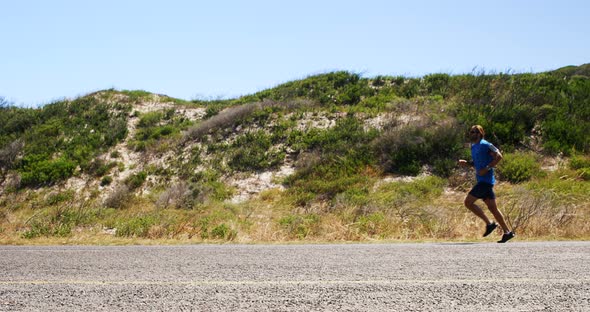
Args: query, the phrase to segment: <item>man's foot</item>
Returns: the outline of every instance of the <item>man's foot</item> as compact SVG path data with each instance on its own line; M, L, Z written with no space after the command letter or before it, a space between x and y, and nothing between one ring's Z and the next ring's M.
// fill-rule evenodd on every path
M486 229L484 235L483 233L483 237L485 237L492 233L497 227L498 226L495 222L489 223L491 224L486 225Z
M502 239L497 243L504 243L511 239L515 237L515 235L511 230L511 232L503 234Z

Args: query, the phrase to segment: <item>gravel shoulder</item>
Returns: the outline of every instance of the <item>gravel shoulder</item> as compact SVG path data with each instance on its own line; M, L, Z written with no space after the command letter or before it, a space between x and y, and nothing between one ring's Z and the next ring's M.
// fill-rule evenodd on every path
M137 311L402 311L443 310L468 311L478 310L513 311L590 311L590 242L513 242L506 244L484 243L473 244L462 243L307 245L219 245L103 247L53 246L41 247L19 246L0 246L0 311L110 311L114 310Z

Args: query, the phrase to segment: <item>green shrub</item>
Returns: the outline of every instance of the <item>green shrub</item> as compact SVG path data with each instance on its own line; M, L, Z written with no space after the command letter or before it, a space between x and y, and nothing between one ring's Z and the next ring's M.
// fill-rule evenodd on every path
M224 223L223 223L211 229L211 237L215 239L219 239L232 240L236 238L237 234L238 233L234 230L233 230L228 226Z
M579 178L585 181L590 181L590 167L586 167L584 168L578 169L577 172Z
M147 98L151 98L153 95L152 93L142 90L121 90L120 92L125 95L129 97L128 101L131 102L137 102Z
M309 214L307 215L289 215L282 217L279 221L280 226L285 229L288 235L295 238L299 239L303 239L311 235L317 234L319 229L319 225L321 220L320 216L313 214Z
M296 165L296 172L284 181L289 187L289 193L297 198L300 205L306 205L302 200L306 201L315 198L331 199L338 194L355 185L364 183L367 179L360 173L365 169L373 165L375 161L375 156L370 150L369 144L377 134L374 130L366 131L360 121L354 117L350 116L336 122L333 128L315 131L308 131L299 141L298 145L312 152L302 153L298 158Z
M569 163L569 167L574 170L589 168L590 168L590 156L582 155L575 155L570 159Z
M590 157L586 155L575 155L570 159L569 166L571 169L576 170L578 177L586 181L590 180Z
M535 154L518 152L513 154L508 153L504 155L503 159L499 164L498 168L501 178L512 183L518 183L530 180L532 178L538 176L542 173L539 163Z
M125 183L129 188L131 190L137 189L139 187L144 183L147 177L147 173L145 171L141 171L128 177L125 181Z
M66 237L71 235L72 229L81 224L87 224L92 222L92 214L88 211L77 209L66 208L57 206L59 207L49 209L33 216L28 222L28 228L21 235L23 238L30 239L43 236L48 237L56 236L59 237Z
M94 97L85 97L70 101L62 101L49 104L37 110L25 110L20 113L13 112L9 109L8 117L14 117L14 121L5 123L0 122L0 142L13 142L17 137L24 142L23 155L20 160L11 165L20 172L23 179L22 187L33 187L53 184L71 177L78 166L84 170L90 166L92 159L125 138L127 131L127 112L131 106L119 104L110 104L102 102ZM9 137L5 137L5 130L11 130ZM2 121L5 114L1 114L0 121ZM26 125L26 128L20 129L20 125Z
M123 237L137 237L144 238L148 237L149 232L151 227L157 224L158 218L152 215L145 215L132 218L128 220L119 222L116 228L116 236Z
M83 171L96 177L101 177L105 175L113 168L117 165L115 162L106 163L101 159L95 159L90 162L82 167Z
M71 225L67 224L59 224L53 225L44 223L36 222L32 222L29 229L22 233L21 236L26 239L31 239L43 236L48 237L55 236L62 237L66 237L70 235L72 230Z
M388 104L392 103L398 97L391 88L383 88L376 93L372 96L368 97L362 99L359 104L352 107L351 111L378 113L384 111Z
M590 120L590 80L586 77L573 77L569 80L565 80L560 77L556 77L562 83L559 95L555 97L552 110L543 121L541 126L543 130L544 147L553 153L562 152L569 154L573 151L586 151L590 150L590 123L587 121ZM557 90L550 90L554 92Z
M449 176L456 158L462 150L462 135L459 127L452 123L435 126L415 124L393 129L386 131L378 138L373 143L373 150L379 159L383 171L408 175L416 175L420 173L423 165L434 165L434 172L442 176Z
M445 97L449 96L450 86L450 82L451 78L448 74L444 74L432 74L425 76L423 82L426 90L426 95L439 95Z
M188 186L190 189L192 194L185 194L185 199L191 201L190 205L193 205L192 200L196 203L203 204L213 201L222 201L231 198L234 189L221 181L221 173L214 170L203 170L186 177L192 183Z
M72 200L74 197L74 192L70 190L70 191L59 192L50 194L47 199L46 203L49 205L56 205L63 202Z
M59 159L55 160L45 160L33 163L24 168L24 169L21 173L21 185L26 186L36 186L53 184L66 179L72 176L75 170L76 164L70 161L63 159Z
M370 236L377 235L381 233L388 228L388 224L384 215L380 212L376 212L365 216L360 216L357 222L357 226L360 232L366 234Z
M441 195L445 184L445 180L439 177L433 176L428 176L424 178L419 178L411 182L403 182L405 181L394 182L382 185L378 190L379 197L374 200L381 205L386 206L402 207L406 205L423 201L430 202L435 198Z
M273 145L271 141L271 136L262 131L250 132L238 137L231 147L236 150L235 151L228 162L228 166L234 170L247 172L250 171L259 171L275 167L281 164L285 156L285 153L281 151L272 149Z
M106 186L111 184L113 180L114 179L110 176L104 176L101 180L100 186Z

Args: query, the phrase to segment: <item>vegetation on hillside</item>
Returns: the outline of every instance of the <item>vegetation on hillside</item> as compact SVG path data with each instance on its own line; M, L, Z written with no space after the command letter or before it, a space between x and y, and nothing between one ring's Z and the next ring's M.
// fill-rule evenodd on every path
M105 90L76 99L51 103L37 109L14 107L0 97L0 235L30 238L74 235L74 229L87 228L89 232L115 228L117 236L128 237L246 240L324 239L329 240L451 238L468 238L479 230L475 221L467 225L460 197L470 184L473 175L455 167L457 158L469 158L465 133L471 124L483 125L487 138L502 149L506 157L499 167L499 194L509 220L524 236L589 237L590 165L590 89L589 64L536 74L478 73L457 75L433 74L418 78L386 76L366 78L351 72L335 72L311 76L237 99L206 101L184 101L142 91ZM236 189L224 182L278 169L291 161L296 171L276 182L285 189L268 189L244 203L230 203ZM87 181L83 191L65 187L72 176ZM563 160L552 171L544 170L540 164L547 159ZM160 108L139 111L138 104L168 103ZM131 166L124 163L126 152L140 156ZM190 109L203 109L203 118L186 115ZM416 177L422 175L426 177L387 181L388 177Z

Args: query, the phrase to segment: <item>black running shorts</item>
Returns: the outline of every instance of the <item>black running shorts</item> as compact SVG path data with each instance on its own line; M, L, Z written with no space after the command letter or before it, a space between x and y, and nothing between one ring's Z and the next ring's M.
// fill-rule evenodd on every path
M496 199L495 194L493 190L493 185L488 183L480 182L479 181L472 189L469 193L471 195L477 198L482 199Z

